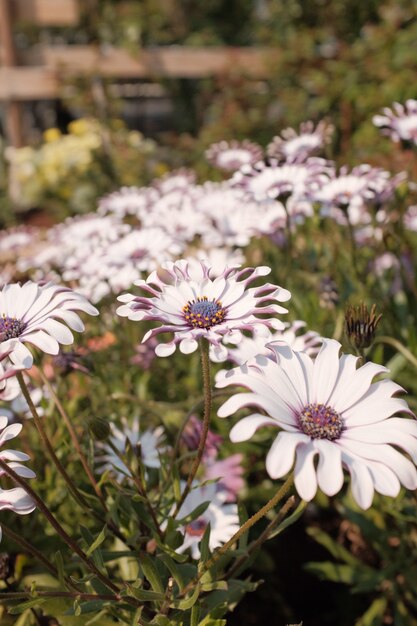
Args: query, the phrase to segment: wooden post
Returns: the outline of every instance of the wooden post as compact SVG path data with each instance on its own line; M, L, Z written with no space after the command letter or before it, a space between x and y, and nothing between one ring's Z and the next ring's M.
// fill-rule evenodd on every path
M8 67L13 67L17 65L17 54L13 38L13 24L10 0L0 0L0 39L2 47L2 53L3 66ZM5 110L6 132L9 142L15 147L21 147L23 143L22 114L21 104L17 101L11 99L5 102Z

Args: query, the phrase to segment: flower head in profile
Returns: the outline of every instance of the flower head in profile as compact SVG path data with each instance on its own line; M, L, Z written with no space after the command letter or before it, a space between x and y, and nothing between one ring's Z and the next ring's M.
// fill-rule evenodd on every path
M276 352L269 350L269 343L274 342L282 342L289 345L294 351L304 351L311 356L315 356L318 352L322 344L323 339L316 331L298 332L306 326L305 321L297 320L291 323L285 323L283 329L273 332L269 332L263 336L249 337L243 336L237 344L233 347L227 346L228 352L227 359L238 365L242 365L247 361L261 354L273 358ZM212 360L216 360L213 356Z
M274 137L272 141L267 147L267 152L270 157L283 158L284 160L303 159L320 150L329 142L333 131L333 126L324 121L320 121L315 128L313 121L308 121L301 124L298 133L292 128L287 128L283 130L279 136Z
M122 428L118 428L114 423L110 423L110 433L109 442L100 442L96 445L102 453L97 456L97 462L100 464L99 471L102 472L109 470L116 474L117 480L121 481L126 476L131 476L131 471L127 466L123 459L128 444L134 449L140 451L141 460L144 466L150 468L160 468L159 451L159 447L163 432L162 427L158 427L153 430L148 430L141 432L140 427L139 418L135 417L130 424L126 418L121 418Z
M0 292L0 342L15 338L20 342L20 354L24 353L29 362L28 367L32 364L33 358L25 343L30 343L44 352L55 355L59 353L59 344L69 345L73 342L74 338L68 327L79 332L84 330L84 325L75 311L82 311L92 315L97 315L98 311L82 296L67 288L49 283L42 285L29 281L21 285L17 283L5 285Z
M263 158L263 149L258 145L248 140L240 141L233 140L229 142L223 140L209 146L205 153L207 160L220 169L231 171L236 171L243 165L255 163Z
M6 489L0 488L0 510L9 509L21 515L30 514L36 507L35 503L22 487ZM0 459L8 465L15 473L24 478L32 478L36 476L34 472L21 463L31 458L26 454L16 450L8 449L0 450ZM17 436L22 429L22 424L14 424L8 425L8 419L4 416L0 416L0 448L7 442ZM0 478L7 473L0 467ZM0 540L2 535L0 526Z
M387 135L395 142L403 142L406 144L412 144L417 145L417 100L409 99L403 104L396 102L392 105L392 109L385 107L382 111L383 114L373 116L373 123L379 128L383 134Z
M326 340L314 361L304 352L294 352L289 347L275 345L276 361L261 356L230 372L217 382L218 388L234 384L245 387L248 391L234 395L221 406L218 413L220 417L229 416L243 407L254 406L261 410L241 419L232 429L230 435L232 441L239 442L251 438L257 429L263 426L271 426L280 429L266 458L266 468L271 478L282 478L294 466L296 490L305 501L313 500L318 487L329 496L335 495L343 487L343 468L350 472L353 497L364 510L372 504L374 491L393 497L399 493L401 484L410 489L417 488L417 421L395 415L399 413L412 414L406 402L394 395L403 389L388 379L372 382L375 376L387 371L385 367L369 362L357 369L357 358L351 355L339 356L340 344L334 340Z
M195 485L186 498L180 509L178 516L180 520L188 517L194 510L205 502L209 503L207 509L197 518L185 523L178 529L184 534L184 543L175 551L182 553L190 548L192 557L197 560L200 556L200 549L199 545L208 525L210 524L210 534L209 547L211 551L222 545L230 539L239 528L239 518L237 505L233 503L226 503L227 493L217 489L214 483L201 486Z
M134 283L151 297L125 294L117 298L124 304L117 309L118 314L135 321L149 320L162 322L161 326L147 332L143 339L143 342L160 333L169 332L175 334L171 342L158 344L155 351L158 356L169 356L174 352L178 343L181 352L188 354L194 352L198 346L198 340L203 337L211 344L218 359L226 358L227 350L221 342L223 337L239 336L242 330L263 333L268 326L279 330L284 325L279 319L266 317L267 315L286 313L286 309L276 303L288 301L291 296L290 292L278 286L268 283L258 287L248 288L256 278L270 274L270 268L264 267L239 269L226 267L220 275L212 279L211 268L202 261L197 273L194 263L191 271L187 260L163 263L161 272L153 272L146 280L139 280Z
M231 184L245 190L251 198L258 202L287 198L289 196L296 198L305 198L308 194L320 188L328 179L329 166L323 159L312 157L302 163L292 162L279 163L278 159L271 158L268 162L260 161L252 165L242 166L232 177Z
M0 342L0 400L7 401L13 400L20 394L20 387L16 377L16 373L31 367L32 359L28 357L24 348L15 338Z

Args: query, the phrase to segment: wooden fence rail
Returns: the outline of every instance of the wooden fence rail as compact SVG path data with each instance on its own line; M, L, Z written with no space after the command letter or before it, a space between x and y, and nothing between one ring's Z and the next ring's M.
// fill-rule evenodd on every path
M5 116L9 141L16 146L23 142L20 118L20 102L58 98L62 93L62 85L72 78L80 76L98 76L120 79L201 78L231 72L259 78L268 76L278 53L270 48L191 47L171 46L140 49L134 54L120 48L72 45L46 46L38 45L18 55L12 37L15 20L28 20L39 25L77 25L79 18L78 0L0 0L0 100L6 112Z

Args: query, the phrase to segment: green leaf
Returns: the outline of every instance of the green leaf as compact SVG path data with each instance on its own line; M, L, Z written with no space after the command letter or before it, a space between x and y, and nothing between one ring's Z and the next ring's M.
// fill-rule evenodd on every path
M387 599L382 597L374 600L371 605L367 610L356 623L356 626L380 626L383 616L387 606Z
M106 537L107 526L105 525L102 530L97 537L90 546L86 552L86 554L88 557L102 544Z
M102 600L91 600L84 602L80 602L74 603L74 607L68 609L63 615L74 615L78 616L82 614L85 614L100 611L103 607L106 601Z
M165 589L161 577L154 563L150 557L146 555L142 555L140 562L140 566L145 576L149 582L153 590L160 593L165 594Z
M201 610L200 605L196 604L192 607L191 611L190 622L190 626L198 626L199 622L200 612L201 614Z
M180 592L181 592L185 585L184 579L180 569L172 558L168 554L164 553L159 555L158 554L158 559L164 564L169 571L176 583Z
M384 577L383 573L377 574L371 569L362 564L360 569L349 565L330 562L310 562L304 566L306 570L322 579L347 584L352 586L352 592L357 592L374 591L377 586Z
M205 512L211 502L208 501L201 504L188 515L181 519L177 519L177 525L180 526L186 526L189 524L193 521L197 519Z
M36 598L29 600L14 606L8 609L8 613L12 615L17 615L24 612L26 610L33 607L38 607L42 605L46 602L46 598Z
M55 563L58 571L58 575L59 581L62 587L64 588L66 587L65 578L64 563L62 555L60 551L56 551L54 557Z
M216 582L204 583L201 586L201 590L207 592L216 590L220 590L227 591L228 589L228 583L225 581L214 581Z
M165 594L153 591L135 587L126 583L126 585L130 595L139 600L145 602L149 601L162 602L165 598Z
M363 565L361 561L355 557L339 543L335 541L326 533L315 527L311 527L307 529L307 533L317 542L328 550L332 555L336 559L343 561L347 564L357 567L361 567Z
M287 528L296 522L302 515L308 504L308 503L302 500L294 512L283 520L269 535L268 539L272 539L274 537L278 535L282 532Z
M208 523L200 543L200 549L201 555L200 562L203 563L207 561L209 559L210 555L209 543L210 541L211 527L210 523Z
M192 595L189 597L182 600L175 600L170 603L170 607L176 608L183 611L186 611L190 609L194 606L198 599L200 594L200 587L201 586L197 585Z

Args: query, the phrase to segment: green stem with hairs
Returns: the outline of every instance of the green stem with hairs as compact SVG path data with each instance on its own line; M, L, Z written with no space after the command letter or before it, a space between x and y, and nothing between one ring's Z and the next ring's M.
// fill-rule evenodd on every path
M119 593L119 588L110 580L104 575L100 571L93 562L67 533L44 503L40 496L35 492L25 480L21 477L4 461L0 457L0 468L32 498L38 508L43 514L54 529L58 534L71 549L81 560L85 564L89 570L95 574L103 584L117 594Z
M181 507L190 491L202 459L208 434L211 415L212 403L212 397L209 352L209 343L205 338L201 338L199 343L203 378L204 400L204 413L202 430L199 444L196 456L187 479L186 485L179 501L176 506L173 516L175 518L178 514Z
M66 426L87 476L92 486L104 509L107 514L108 510L102 492L84 455L76 433L70 419L51 384L41 369L38 370L44 384L46 385L59 412Z
M48 452L58 471L64 479L74 499L85 509L90 510L90 506L83 496L79 492L57 456L43 426L42 420L39 416L21 372L18 372L16 375L22 392L31 412L34 422L42 441Z
M41 563L50 571L52 575L58 578L58 571L46 557L38 550L34 547L22 537L16 533L2 523L1 528L2 528L3 534L26 551L26 552L30 554ZM65 581L68 586L74 589L77 594L79 592L70 578L66 577ZM0 597L4 597L2 593Z
M252 542L247 549L247 554L241 556L226 573L225 578L228 579L235 575L245 563L248 558L257 550L261 547L264 542L268 540L271 533L275 528L284 518L294 505L296 500L294 494L287 499L287 500L257 539Z
M292 472L278 491L262 508L249 518L229 540L212 554L211 558L204 563L201 568L197 577L190 582L182 591L181 596L185 595L200 581L203 576L229 549L256 523L262 518L286 496L292 487L294 482L294 473Z

